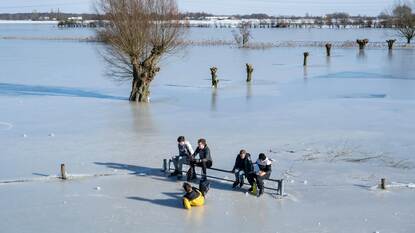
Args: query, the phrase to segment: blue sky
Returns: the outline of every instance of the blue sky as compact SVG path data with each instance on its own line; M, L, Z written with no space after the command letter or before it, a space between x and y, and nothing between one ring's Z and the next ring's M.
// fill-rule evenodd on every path
M272 15L304 15L308 13L312 15L322 15L337 11L343 11L355 15L359 14L364 15L377 15L383 10L391 7L397 0L178 0L179 6L182 11L202 11L217 14L233 14L266 13ZM32 12L33 10L42 11L48 11L59 8L63 12L91 12L91 0L0 0L0 12Z

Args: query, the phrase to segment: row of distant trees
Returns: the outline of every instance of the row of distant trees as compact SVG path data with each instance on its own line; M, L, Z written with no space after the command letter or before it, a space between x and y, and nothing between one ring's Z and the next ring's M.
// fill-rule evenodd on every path
M34 12L30 13L0 13L0 20L31 20L35 21L44 20L65 20L72 17L81 17L85 20L96 20L100 18L100 16L96 14L88 13L84 13L80 14L76 13L72 13L52 12Z

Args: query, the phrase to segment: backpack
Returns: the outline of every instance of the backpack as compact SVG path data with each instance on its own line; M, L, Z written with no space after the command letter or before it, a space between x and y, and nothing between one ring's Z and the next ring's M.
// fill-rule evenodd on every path
M199 185L199 189L204 197L206 196L210 188L210 182L207 180L200 180Z

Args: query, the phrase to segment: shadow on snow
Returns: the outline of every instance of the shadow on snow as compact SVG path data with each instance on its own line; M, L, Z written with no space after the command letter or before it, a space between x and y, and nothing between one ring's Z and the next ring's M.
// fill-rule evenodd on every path
M159 168L153 168L141 166L127 164L107 162L94 162L94 164L107 167L113 169L121 170L125 170L130 172L138 176L142 176L144 172L148 178L150 175L152 180L158 181L176 183L179 182L185 182L177 179L176 177L169 177ZM143 201L159 205L170 207L181 208L181 204L180 200L182 196L181 193L162 193L169 196L172 198L166 199L151 199L139 197L127 197L127 199L135 200L139 201ZM232 185L229 183L224 183L214 179L208 179L211 185L211 189L218 189L227 191L238 192L238 190L232 189ZM197 183L192 185L197 186ZM240 190L241 192L244 190Z
M22 84L0 83L0 95L21 95L44 96L57 96L76 97L95 98L104 99L123 100L127 100L127 98L103 94L91 91L88 91L77 88L60 87L50 86L28 85Z

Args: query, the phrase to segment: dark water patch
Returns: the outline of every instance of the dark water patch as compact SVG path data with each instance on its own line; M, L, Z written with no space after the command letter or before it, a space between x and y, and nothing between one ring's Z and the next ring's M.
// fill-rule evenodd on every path
M164 85L170 87L185 88L198 88L196 89L203 88L212 88L209 86L194 86L188 85L172 84L166 84Z
M0 95L21 96L57 96L74 97L95 98L104 99L123 100L127 100L127 98L123 97L108 95L92 91L84 90L77 88L73 88L50 86L30 85L22 84L0 83Z
M338 73L333 73L325 75L320 76L316 76L313 78L317 78L338 79L382 79L401 80L415 80L415 77L400 77L391 75L383 74L372 73L360 72L340 72Z
M352 99L356 99L373 98L385 98L388 96L385 94L353 94L351 95L347 95L337 97L339 98Z

